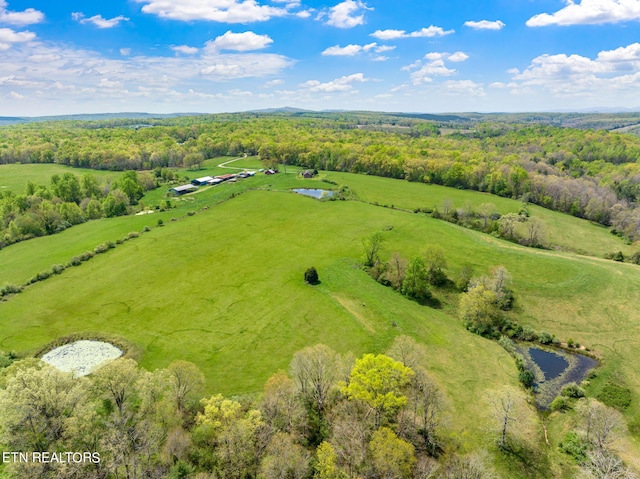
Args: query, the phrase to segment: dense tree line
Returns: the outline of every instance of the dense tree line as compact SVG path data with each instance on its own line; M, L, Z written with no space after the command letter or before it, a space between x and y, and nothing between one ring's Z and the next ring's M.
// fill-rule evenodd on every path
M442 135L436 123L418 119L354 113L336 114L329 116L308 116L241 114L156 120L153 127L139 129L119 127L88 128L89 123L67 122L17 126L0 129L0 163L29 162L53 162L70 166L117 170L185 166L198 158L243 154L258 155L265 160L319 169L363 173L488 192L502 196L524 199L543 206L601 223L634 240L639 235L640 213L636 208L640 195L640 141L637 137L600 131L563 128L545 125L521 126L504 123L475 123L473 131ZM370 131L362 126L378 125L403 126L395 131Z
M134 478L138 477L262 479L301 478L335 479L342 478L451 478L471 469L477 478L491 478L487 466L476 456L458 455L455 445L443 435L443 396L423 366L426 350L412 338L398 336L387 354L366 354L356 360L350 355L341 355L324 345L308 347L294 354L288 373L280 370L268 380L260 396L228 398L218 394L202 399L204 378L195 365L179 360L162 370L144 372L132 359L118 359L87 377L75 378L35 359L19 360L0 371L0 443L9 451L91 452L99 454L99 461L33 462L9 461L5 466L6 477L35 478Z
M92 219L125 215L129 213L147 191L157 187L160 183L171 179L175 176L172 171L159 168L152 173L146 172L126 171L114 182L102 182L94 175L86 173L80 177L71 172L52 176L49 185L39 185L29 181L24 194L16 194L11 191L0 191L0 248L25 239L52 234Z

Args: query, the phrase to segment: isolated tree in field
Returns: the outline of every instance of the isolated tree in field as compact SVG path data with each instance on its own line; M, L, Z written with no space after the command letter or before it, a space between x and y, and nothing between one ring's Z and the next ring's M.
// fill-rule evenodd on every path
M365 354L362 358L358 359L350 374L349 383L343 388L343 392L349 399L362 401L369 406L374 415L376 429L401 407L407 403L407 398L403 390L409 383L414 374L413 370L385 355Z
M304 278L306 283L313 285L315 285L319 283L319 277L317 271L315 267L310 267L305 271Z
M518 391L511 388L504 388L504 389L490 393L488 400L493 412L494 428L498 434L498 439L497 441L498 447L505 450L509 448L509 440L514 430L514 425L520 422L521 418L524 399Z
M377 231L362 241L363 246L364 258L364 265L367 267L373 267L379 259L379 253L382 247L383 239L383 235L381 231Z
M407 268L401 289L402 294L421 303L431 299L431 293L429 289L429 283L428 272L424 258L420 256L417 256L412 259Z
M401 439L390 429L386 427L382 427L373 433L369 446L370 456L371 454L372 465L377 477L384 479L407 479L412 477L413 468L416 464L415 449L411 444Z
M525 224L527 235L527 245L533 247L540 246L543 242L545 230L545 223L540 219L536 217L529 217Z

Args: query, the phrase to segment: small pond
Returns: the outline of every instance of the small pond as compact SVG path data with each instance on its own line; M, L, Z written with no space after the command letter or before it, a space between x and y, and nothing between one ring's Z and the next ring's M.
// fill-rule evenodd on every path
M300 194L313 197L317 199L321 199L330 197L334 195L334 193L332 190L316 189L293 189L294 192Z
M560 392L563 386L572 382L579 383L586 378L590 370L599 365L598 361L590 357L562 349L530 347L521 344L518 348L523 357L527 368L533 372L535 378L534 387L536 402L539 408L547 409L552 401Z

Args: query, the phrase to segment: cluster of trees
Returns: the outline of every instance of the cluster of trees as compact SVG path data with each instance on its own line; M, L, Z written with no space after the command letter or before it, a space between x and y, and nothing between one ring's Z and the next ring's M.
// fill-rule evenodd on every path
M442 396L423 366L425 349L409 337L397 337L387 355L366 354L357 360L350 355L340 355L324 344L306 348L295 354L288 374L281 370L269 379L260 398L248 397L226 398L219 394L201 400L205 378L194 364L178 360L162 370L147 373L132 360L120 358L87 377L75 378L35 359L17 361L3 369L0 375L0 442L9 451L99 452L100 462L11 462L5 465L8 477L33 478L134 478L138 477L262 479L299 478L337 479L342 478L458 478L465 471L474 471L476 478L490 477L486 468L477 457L457 456L454 451L444 452L440 437Z
M173 178L174 173L168 170L159 170L153 173L146 172L126 171L114 182L102 182L94 175L86 173L79 177L71 172L52 176L49 185L38 185L28 180L25 194L16 194L9 190L0 192L0 248L25 239L52 234L63 230L71 226L92 219L125 215L131 212L132 206L137 204L146 191L156 188L164 178Z
M21 162L54 162L65 165L117 170L183 166L196 167L204 158L245 153L283 164L295 164L307 168L364 173L476 190L514 198L526 197L533 203L612 226L621 234L633 239L639 237L640 215L636 208L640 195L640 141L637 137L602 131L581 130L542 125L510 125L491 123L475 123L473 133L441 136L435 123L419 119L344 113L340 115L299 116L239 114L157 120L152 128L96 128L84 123L63 122L9 127L0 130L0 163ZM407 125L392 132L368 131L360 126L390 123Z
M471 201L467 201L460 207L456 208L450 199L445 199L441 206L441 210L437 208L418 208L413 211L418 212L430 213L432 217L445 220L462 226L498 236L523 245L542 248L546 247L546 224L539 218L530 216L528 209L528 203L524 202L518 213L509 213L501 215L493 203L482 203L476 207Z
M381 260L379 254L382 247L383 237L382 232L375 232L363 241L364 265L375 280L400 292L409 298L423 304L434 302L431 290L432 286L441 287L451 283L445 272L447 266L443 248L433 246L426 249L423 255L418 255L409 260L401 256L399 252L394 252L389 260L385 262Z
M504 313L512 309L514 301L514 294L510 287L511 277L504 266L497 266L491 269L490 275L484 275L477 278L473 278L469 281L466 292L461 295L459 308L460 314L467 328L471 331L484 336L498 338L502 332L509 333L514 324L510 321ZM510 336L514 334L506 334Z

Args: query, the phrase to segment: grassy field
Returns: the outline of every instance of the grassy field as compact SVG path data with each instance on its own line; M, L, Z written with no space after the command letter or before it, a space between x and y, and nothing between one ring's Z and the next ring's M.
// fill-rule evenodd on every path
M55 174L62 175L67 172L71 172L79 176L85 173L91 174L100 179L115 179L122 175L121 172L74 168L56 164L2 164L0 167L0 191L10 190L18 194L24 193L28 181L43 185L49 185L51 176Z
M483 399L488 391L517 383L517 372L511 358L496 344L467 332L456 315L455 297L445 296L450 303L440 310L418 305L373 281L358 265L362 253L361 240L376 231L383 231L383 259L397 251L410 258L434 244L445 249L449 276L454 277L466 262L473 265L476 275L486 274L493 265L504 265L513 277L518 321L588 346L602 358L602 367L588 389L594 394L610 379L632 390L632 404L624 413L632 433L615 445L630 463L640 456L640 370L636 369L640 350L640 267L564 251L533 250L411 211L416 207L437 205L449 197L457 207L466 201L494 203L502 213L518 210L520 202L476 193L373 177L331 173L325 178L351 187L361 201L318 201L286 191L294 186L330 186L318 180L301 180L295 174L261 175L236 183L201 189L198 193L173 200L175 209L153 215L93 221L58 234L13 245L0 251L0 282L22 282L37 273L108 240L115 240L149 225L152 230L62 274L34 285L0 305L0 348L26 354L63 335L79 332L105 332L125 337L142 351L141 364L150 369L161 368L178 358L195 362L206 375L209 393L249 394L259 391L267 378L279 369L286 369L295 351L320 341L342 352L384 352L398 334L409 334L425 344L429 352L426 366L447 397L447 440L466 452L487 446L486 426L489 407ZM624 248L622 242L602 228L568 216L532 207L531 212L547 221L550 233L564 249L599 253ZM573 477L570 464L554 449L544 450L538 416L529 409L521 427L545 458L536 475L526 475L495 452L492 457L504 477ZM571 416L554 414L549 419L550 440L557 444ZM303 282L303 272L310 265L319 270L321 284L313 288ZM142 199L149 206L165 199L166 190L158 190ZM215 159L191 177L220 173ZM243 159L231 165L250 168L258 166L253 159ZM374 201L410 211L374 206ZM156 227L157 218L163 218L164 226Z

